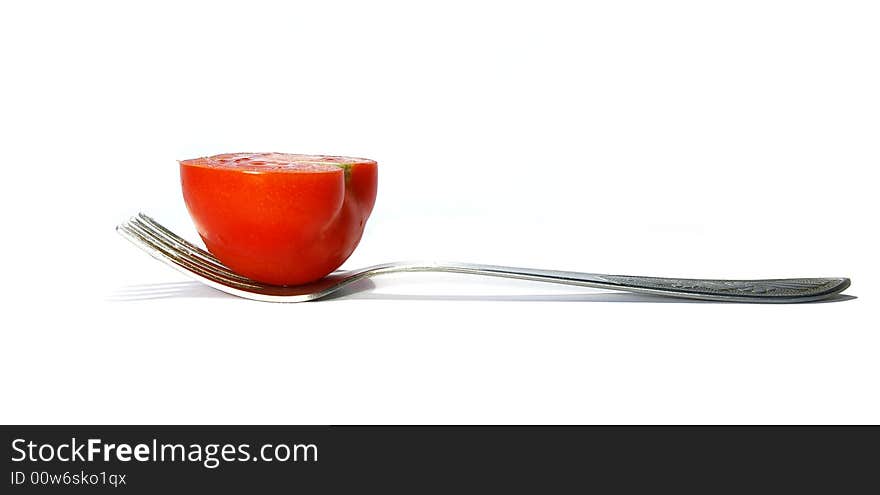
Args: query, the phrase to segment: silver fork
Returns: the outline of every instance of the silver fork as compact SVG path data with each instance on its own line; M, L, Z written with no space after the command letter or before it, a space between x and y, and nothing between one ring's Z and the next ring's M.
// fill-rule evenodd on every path
M450 262L403 262L389 263L348 271L337 271L316 282L297 286L274 286L261 283L234 273L211 254L172 232L145 214L141 213L116 227L117 232L150 255L194 279L223 292L248 299L271 302L303 302L323 298L361 280L383 274L403 272L446 272L528 280L700 300L736 302L791 303L814 301L831 298L851 285L849 278L810 278L743 280L684 279L584 273Z

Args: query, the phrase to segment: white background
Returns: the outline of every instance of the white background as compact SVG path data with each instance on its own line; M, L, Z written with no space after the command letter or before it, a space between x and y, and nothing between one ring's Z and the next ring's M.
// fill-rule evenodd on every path
M4 4L0 9L3 265L0 423L873 423L880 422L876 168L880 157L880 12L874 2L550 2L82 2ZM200 286L145 255L112 232L115 224L142 209L191 239L196 237L181 200L176 160L236 150L362 155L380 161L380 195L363 240L346 267L404 259L443 259L596 272L721 278L850 276L849 300L794 306L701 304L460 276L412 275L384 278L346 298L282 306L235 299Z

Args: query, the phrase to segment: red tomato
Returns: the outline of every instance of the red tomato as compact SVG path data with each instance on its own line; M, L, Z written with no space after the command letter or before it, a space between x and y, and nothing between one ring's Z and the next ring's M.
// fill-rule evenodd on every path
M233 271L252 279L273 285L298 285L318 280L338 268L351 254L359 242L376 198L377 182L377 165L375 161L359 158L271 153L237 153L180 161L180 171L184 200L199 233L209 251Z

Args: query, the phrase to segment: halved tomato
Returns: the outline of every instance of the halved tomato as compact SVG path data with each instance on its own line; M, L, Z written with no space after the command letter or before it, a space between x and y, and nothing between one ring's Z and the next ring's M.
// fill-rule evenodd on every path
M338 268L352 253L361 239L364 227L375 203L377 187L377 162L368 159L332 156L273 153L236 153L179 161L184 200L199 233L209 251L233 271L255 280L274 285L296 285L318 280Z

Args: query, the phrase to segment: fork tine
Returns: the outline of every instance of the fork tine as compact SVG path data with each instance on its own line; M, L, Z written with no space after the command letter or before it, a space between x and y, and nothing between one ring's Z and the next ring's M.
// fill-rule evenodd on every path
M229 269L212 254L202 249L171 231L159 223L143 213L139 213L137 217L132 217L131 222L137 225L157 238L174 247L179 251L183 251L196 258L213 267L227 277L236 279L246 283L253 282L251 279L242 276Z
M155 258L166 263L172 264L177 268L198 276L213 279L213 274L205 271L201 268L176 255L167 248L156 242L149 237L141 233L132 226L130 221L126 221L115 228L120 234Z
M242 290L250 290L256 287L240 281L229 279L220 275L204 269L201 265L192 262L190 258L180 256L180 252L175 252L151 239L135 229L131 224L127 223L116 228L121 234L153 257L183 272L219 289L226 287Z
M133 222L137 223L146 230L150 231L157 237L163 238L180 249L185 251L192 255L223 269L227 269L217 258L210 253L176 234L162 225L152 218L143 213L139 213L136 218L132 218Z
M183 239L151 219L148 224L143 218L139 214L139 218L132 218L130 223L137 226L150 235L176 251L181 251L189 255L196 260L229 278L235 279L247 283L252 282L251 280L236 273L230 270L212 255Z
M149 231L144 229L136 222L136 217L117 227L131 240L143 247L155 257L160 256L162 260L173 264L199 276L224 285L236 287L241 289L250 288L261 288L252 282L237 275L231 277L226 273L232 273L225 269L218 269L166 242Z
M135 218L128 222L128 228L136 233L141 237L151 242L167 256L175 258L181 259L189 265L203 272L228 283L234 282L243 286L254 287L258 287L257 283L234 273L221 265L210 264L199 258L191 255L187 252L178 248L173 244L168 242L162 237L157 235L152 231L143 227Z
M181 237L162 225L154 219L144 213L139 212L137 216L141 223L145 224L164 237L183 247L192 254L197 255L205 260L209 260L217 264L222 266L222 264L217 258L207 251Z

